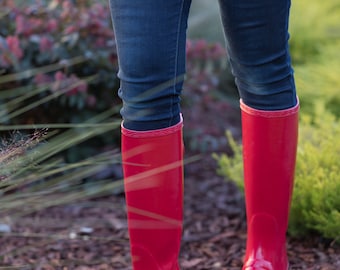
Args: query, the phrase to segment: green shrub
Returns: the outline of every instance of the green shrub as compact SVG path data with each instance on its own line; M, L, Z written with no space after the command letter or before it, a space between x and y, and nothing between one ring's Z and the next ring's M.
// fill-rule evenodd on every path
M340 55L340 39L327 45L322 46L323 50L319 57L303 65L298 65L295 69L297 90L300 98L301 108L302 112L315 116L314 106L319 106L318 103L324 103L326 108L339 119L340 117L340 98L339 94L340 90L340 61L339 63Z
M294 64L310 62L313 58L317 58L324 50L322 45L327 44L333 40L340 37L339 16L340 12L340 8L338 0L330 0L316 1L301 0L292 2L290 21L290 32L291 34L290 45L292 57Z
M295 190L293 198L293 204L290 223L291 233L297 235L304 234L305 230L309 231L313 230L318 232L325 237L340 241L340 234L339 230L340 226L340 164L339 160L340 152L340 142L338 139L340 136L340 124L331 114L324 110L323 105L316 109L319 117L314 119L312 125L310 117L303 116L301 121L300 138L300 144L298 152Z
M327 109L338 118L340 117L340 99L339 95L340 81L340 63L338 59L340 58L340 27L339 23L340 7L337 0L313 1L302 0L292 2L291 16L290 21L290 31L291 35L290 48L296 76L295 76L302 112L317 117L314 110L315 106L320 106L322 102Z
M218 161L218 174L219 174L235 182L235 183L242 192L244 191L244 183L243 164L242 145L237 143L232 136L231 132L227 131L226 134L229 144L233 153L232 156L227 156L229 155L223 154L218 156L217 154L213 154L214 158Z
M340 122L336 120L334 116L325 110L323 106L319 106L316 110L316 114L320 116L312 120L311 116L302 115L301 119L295 179L295 184L290 219L289 234L296 236L305 236L314 231L326 238L340 240L340 235L339 231L340 225L340 164L339 160L340 152ZM242 189L244 188L243 179L242 146L237 144L229 134L228 136L234 155L230 157L226 155L215 156L218 162L219 168L218 172L222 175L232 180Z

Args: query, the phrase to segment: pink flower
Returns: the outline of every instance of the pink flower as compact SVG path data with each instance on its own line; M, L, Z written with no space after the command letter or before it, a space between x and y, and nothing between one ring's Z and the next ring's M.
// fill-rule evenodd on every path
M20 42L18 38L19 37L13 36L8 36L6 39L6 43L7 41L9 51L18 59L21 59L23 56L23 52L21 48L20 47Z
M53 42L48 38L44 36L40 39L39 48L41 53L42 52L50 51L53 46Z
M18 15L15 20L16 26L16 34L28 34L30 28L29 25L25 19L24 16L20 15Z
M71 96L75 95L79 93L86 93L88 88L88 86L86 82L81 80L74 74L68 77L66 74L61 71L59 71L54 74L55 81L52 87L53 92L54 91L61 90L66 90L68 91L64 94L67 96Z
M86 104L90 107L93 108L91 107L95 107L97 100L95 96L91 95L89 95L86 100Z
M105 47L106 43L106 39L102 37L98 37L95 42L95 46L99 48L101 48Z
M44 21L42 19L38 18L30 18L28 22L32 30L36 31L34 32L40 31L45 27L43 27L44 25Z
M186 48L187 52L190 52L191 49L192 51L193 43L191 40L187 40L186 43Z
M6 2L5 0L4 6L10 8L10 9L14 9L16 5L17 4L13 1L15 0L7 0Z
M62 81L66 79L68 77L61 71L57 71L59 72L56 72L54 76L56 81Z
M188 60L191 60L193 58L194 50L194 44L191 40L187 40L186 43L186 55ZM188 64L189 66L189 63Z
M194 44L193 56L196 58L201 59L206 59L206 52L208 44L207 43L205 40L202 39L197 41Z
M62 6L63 10L69 10L73 8L73 4L69 1L67 0L62 2Z
M64 32L66 35L73 33L77 31L77 27L75 25L71 25L67 27Z
M213 60L217 60L225 56L226 52L224 48L218 43L214 43L209 49L209 58Z
M50 33L55 32L58 28L58 23L56 19L50 19L47 23L47 27L46 27L48 32Z
M68 82L68 86L76 85L73 88L68 91L67 91L66 95L69 96L75 95L79 93L84 93L87 91L87 87L88 88L86 83L78 78L76 75L72 74L69 78Z
M10 63L6 56L1 54L0 55L0 67L4 67L5 68L9 67L9 63Z
M91 6L91 10L100 18L105 19L107 16L107 12L102 4L98 3L96 3Z
M67 76L61 71L59 71L54 74L54 81L51 87L52 92L53 91L57 91L64 88L67 83L66 80L67 80Z
M91 18L89 13L83 12L79 14L79 18L78 25L79 28L84 28L86 27L92 22L93 18Z
M63 20L72 19L76 19L72 17L77 14L73 4L69 1L68 0L64 0L62 3L62 13L60 14L60 18Z
M81 80L77 77L75 75L75 81L74 81L77 85L75 89L77 93L86 93L88 88L88 86L86 82L82 80Z
M201 49L205 47L204 41L200 40L196 41L187 40L186 45L186 54L188 59L189 59L195 58L194 59L200 58L201 52L203 50Z

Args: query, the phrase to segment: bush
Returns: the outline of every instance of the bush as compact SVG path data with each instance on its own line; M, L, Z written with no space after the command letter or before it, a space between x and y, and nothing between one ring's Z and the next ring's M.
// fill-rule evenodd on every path
M340 98L339 94L340 88L340 64L338 60L340 57L339 45L340 47L340 40L333 40L333 42L327 45L322 46L323 50L317 59L311 60L307 65L298 65L295 69L296 76L295 76L298 93L300 97L301 109L303 112L318 117L314 108L323 104L327 109L339 119L340 119Z
M312 1L304 0L300 0L298 1L292 1L292 4L290 20L290 30L291 36L290 45L292 57L294 64L301 64L310 62L313 59L318 57L320 53L324 53L324 49L323 45L327 44L337 38L339 38L339 18L340 8L337 0Z
M53 1L28 1L19 5L14 1L2 1L0 5L1 9L0 20L0 75L0 123L8 125L28 125L66 123L76 124L84 122L107 110L118 111L115 107L120 101L116 94L118 88L117 71L117 58L109 11L104 5L90 1L78 1L76 6L73 1L67 0L63 1L55 0ZM80 148L68 150L67 157L71 162L95 153L95 148L118 142L112 134L104 134L95 140L87 143Z
M340 64L338 60L340 57L339 45L340 47L340 29L338 21L340 14L340 7L337 0L327 0L320 2L312 2L305 0L292 2L292 7L290 25L291 38L290 43L292 58L294 64L296 76L295 77L302 111L316 117L314 110L315 106L321 106L317 103L323 103L327 109L338 118L340 117L340 105L339 90L340 80L339 76L340 70ZM300 14L304 14L303 18Z
M79 122L79 115L74 112L81 111L83 115L93 114L113 106L113 91L118 87L116 78L117 64L117 58L114 43L114 37L111 25L108 9L99 3L91 4L81 1L79 5L74 5L72 1L50 1L48 5L39 0L28 6L15 6L12 1L5 1L1 9L6 11L0 18L0 48L1 52L0 65L3 77L0 81L1 90L22 86L30 86L30 91L45 85L45 91L41 91L38 97L42 98L51 93L62 92L57 98L48 103L48 110L44 111L44 117L34 115L42 122L48 123L59 122ZM59 109L58 114L53 110L58 106L64 108L64 110ZM3 75L17 73L16 77ZM26 103L32 101L27 99Z
M331 113L325 110L323 106L319 106L316 110L316 114L320 116L312 121L312 117L306 115L302 115L301 119L295 179L295 184L290 217L289 234L296 236L305 236L312 232L316 232L324 237L339 241L340 237L339 233L340 223L340 165L339 161L340 149L340 143L338 139L340 136L340 124ZM219 170L220 174L232 180L242 189L244 188L243 175L242 146L237 144L229 134L228 136L233 152L232 158L226 155L214 156L218 160Z
M314 119L312 124L311 118L303 115L301 122L300 137L300 145L298 153L295 190L291 215L290 228L290 232L294 235L302 235L309 231L318 231L322 236L340 241L340 236L339 232L340 224L340 165L339 161L340 149L340 143L338 139L340 136L340 123L329 113L322 108L322 106L317 109L317 114L321 116Z

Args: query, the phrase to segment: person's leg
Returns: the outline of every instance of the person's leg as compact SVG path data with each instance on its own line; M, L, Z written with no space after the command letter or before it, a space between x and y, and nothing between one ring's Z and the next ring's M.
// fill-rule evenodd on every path
M226 38L226 44L233 75L235 76L237 85L241 98L245 104L254 108L262 110L277 110L286 109L295 106L297 102L293 73L288 47L288 38L289 40L288 28L290 0L280 0L276 1L266 0L260 0L256 1L248 0L219 0L222 14L222 20Z
M118 75L121 81L119 94L123 101L123 107L121 111L123 119L121 128L122 136L122 156L130 243L133 266L134 270L179 270L178 259L182 231L183 199L183 160L182 123L179 103L185 70L185 50L187 19L191 0L137 0L133 1L121 0L110 0L111 10L116 39L120 69Z
M138 0L134 1L110 0L111 10L118 54L120 87L119 94L123 101L123 107L121 111L124 122L124 127L134 130L145 130L165 128L180 122L180 107L179 103L185 72L185 53L187 21L191 0Z
M288 47L288 27L290 0L273 0L220 0L223 24L226 36L226 41L229 58L232 69L241 98L244 170L245 189L248 233L246 255L243 269L265 269L286 270L288 266L285 243L289 211L293 185L297 140L299 106L296 94Z

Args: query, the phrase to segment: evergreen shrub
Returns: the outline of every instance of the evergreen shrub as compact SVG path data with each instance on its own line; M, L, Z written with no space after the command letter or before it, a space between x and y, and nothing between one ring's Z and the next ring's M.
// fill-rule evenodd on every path
M301 64L310 62L313 59L318 57L324 50L323 45L327 44L340 37L340 29L339 20L340 8L338 0L330 0L316 1L301 0L297 1L292 1L292 4L290 18L290 28L289 30L291 35L290 44L291 53L294 64Z
M320 106L322 104L333 114L340 120L340 95L339 97L340 89L340 61L339 63L340 55L340 38L337 40L333 40L330 44L322 46L322 53L317 58L312 60L304 65L297 65L295 68L295 77L298 94L300 98L301 109L304 113L308 113L314 117L318 117L317 112L314 110L315 106Z

